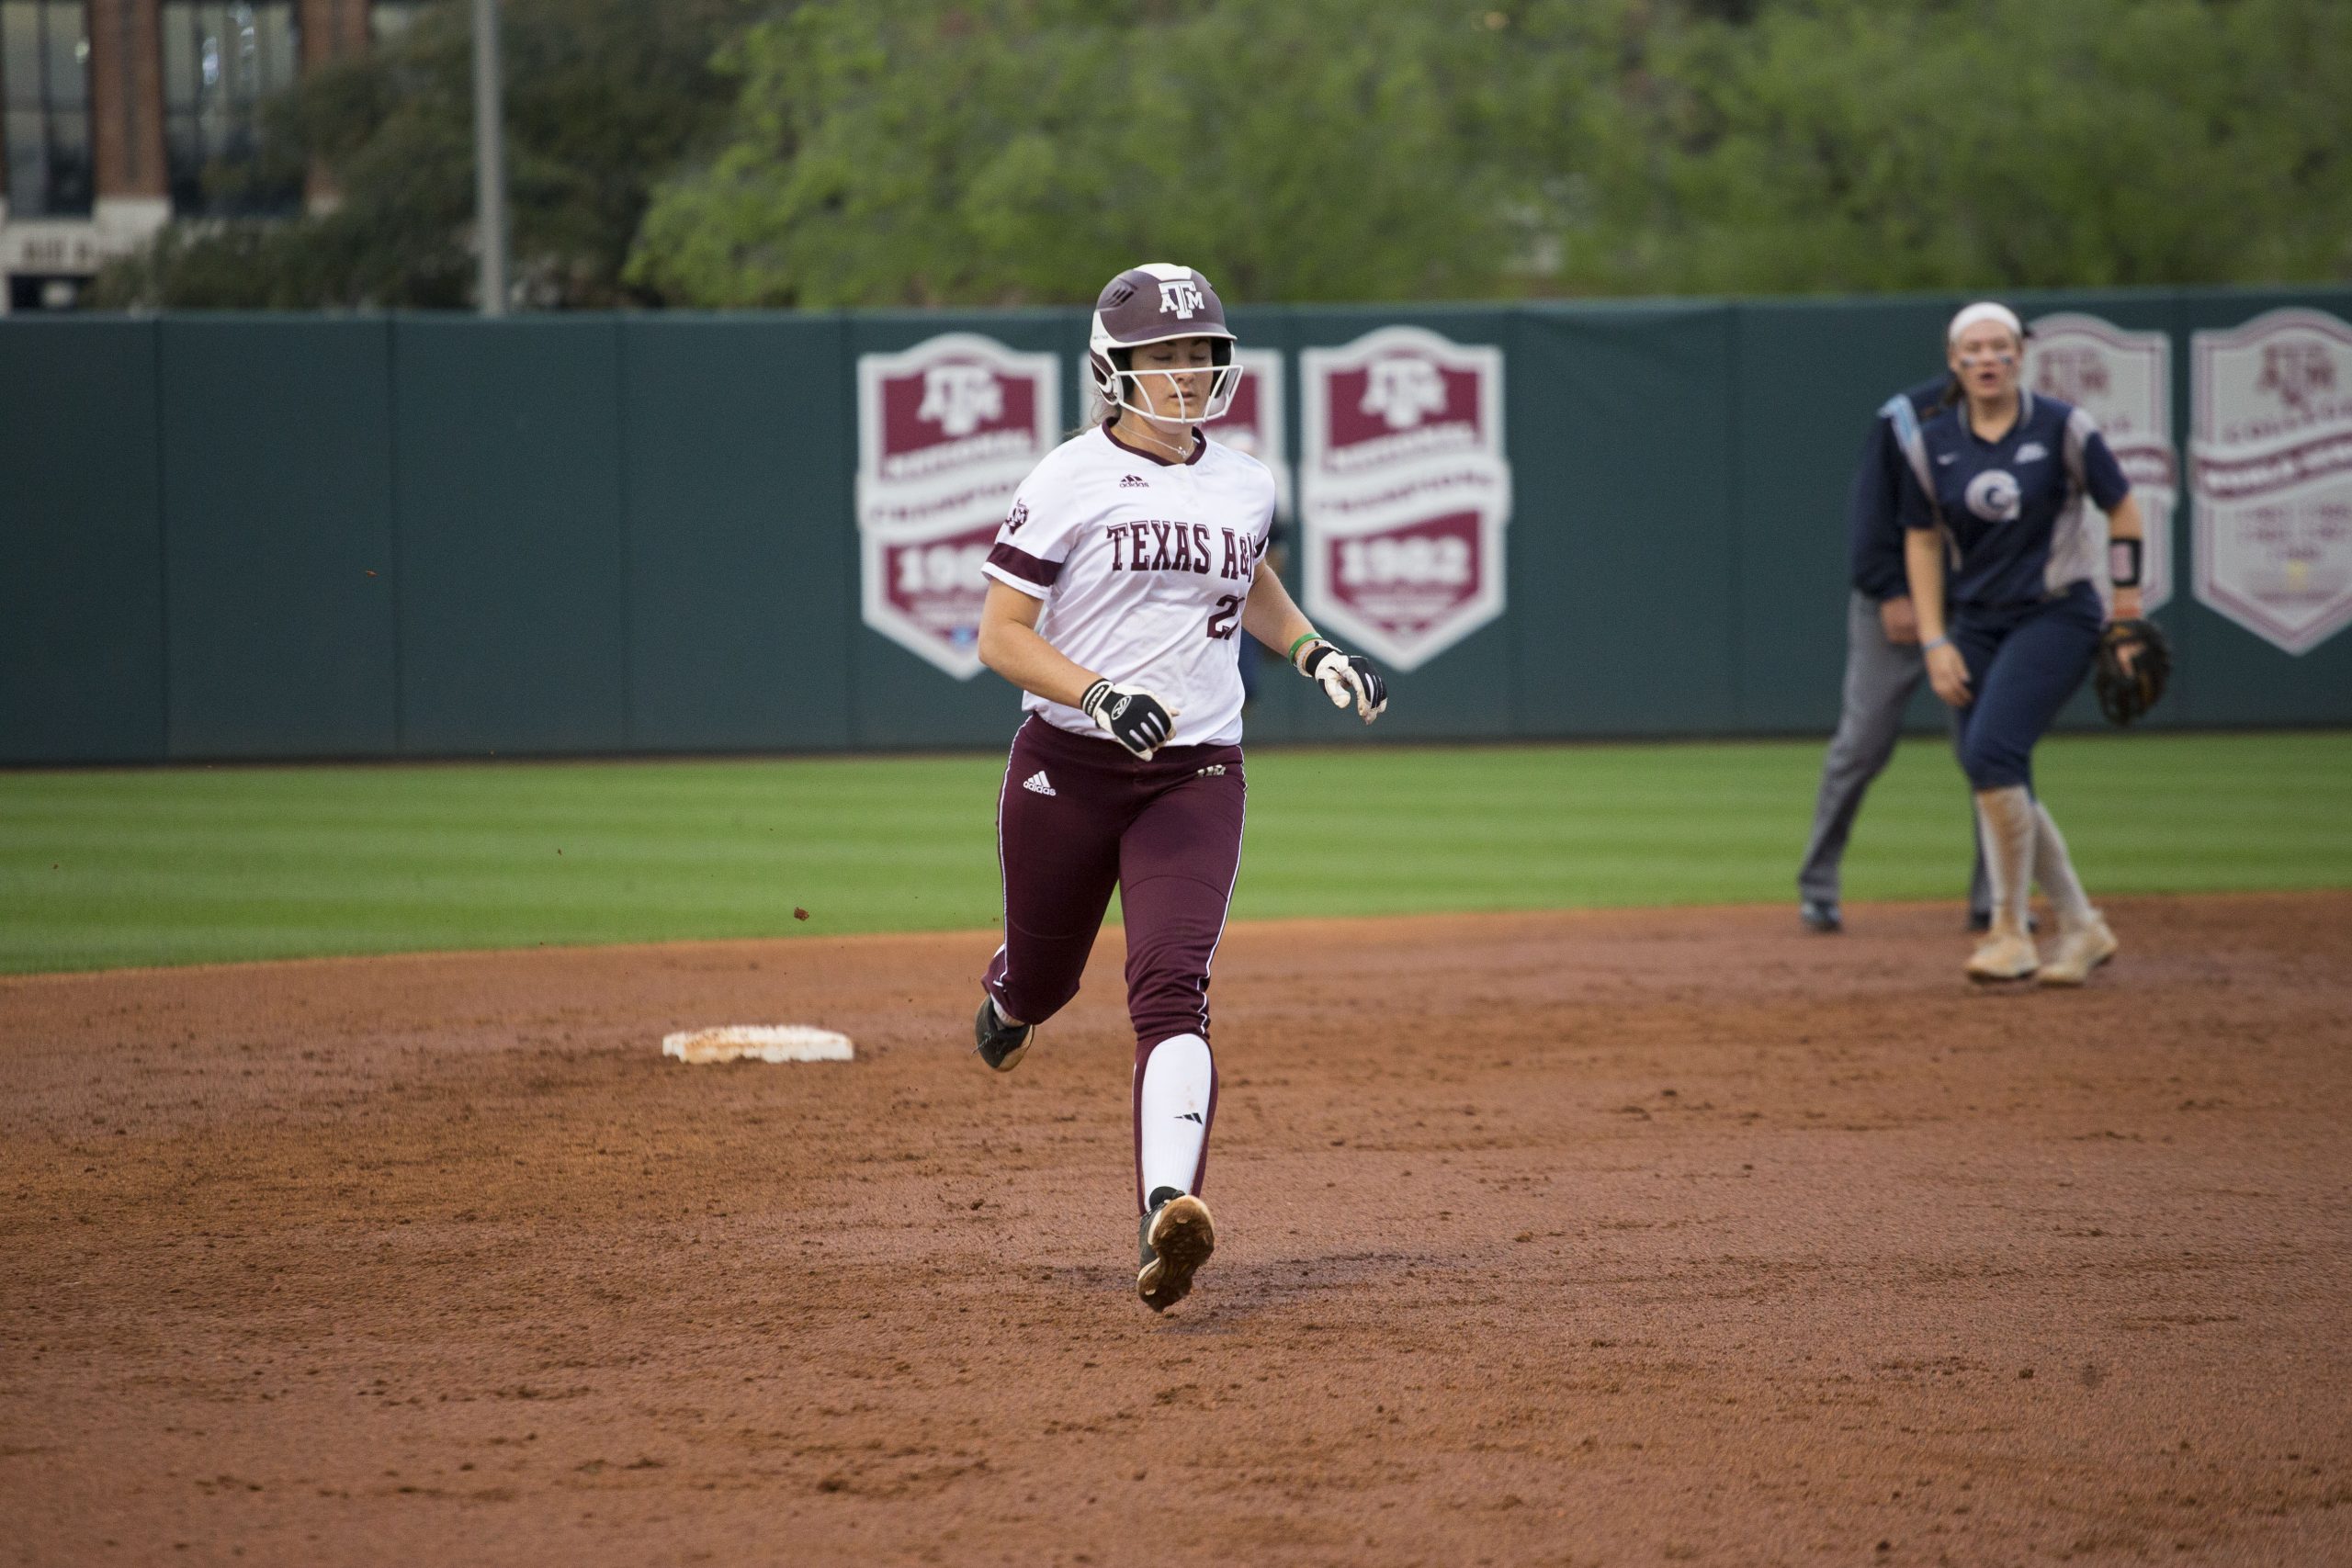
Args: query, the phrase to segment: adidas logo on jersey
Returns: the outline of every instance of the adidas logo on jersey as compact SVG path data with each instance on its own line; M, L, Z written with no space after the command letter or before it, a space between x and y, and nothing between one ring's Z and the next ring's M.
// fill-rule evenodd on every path
M1138 475L1129 474L1123 477L1120 482L1122 488L1148 488L1148 481Z
M1023 787L1031 792L1048 796L1055 796L1057 793L1050 784L1045 772L1041 770L1024 781Z

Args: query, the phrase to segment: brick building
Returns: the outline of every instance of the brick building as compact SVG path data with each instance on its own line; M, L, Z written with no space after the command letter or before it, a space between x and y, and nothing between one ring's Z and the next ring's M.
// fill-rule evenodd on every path
M259 118L260 103L321 62L359 51L410 23L429 0L0 0L0 311L70 308L99 265L135 248L170 219L290 214L326 194L317 178L267 156Z

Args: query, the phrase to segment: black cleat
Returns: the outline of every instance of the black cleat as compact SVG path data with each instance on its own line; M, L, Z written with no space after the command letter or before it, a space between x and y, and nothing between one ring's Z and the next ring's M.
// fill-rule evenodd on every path
M1818 933L1832 934L1842 931L1842 918L1838 903L1835 900L1808 898L1801 901L1800 919L1806 928Z
M1162 1312L1189 1293L1193 1274L1214 1251L1214 1225L1204 1203L1196 1197L1162 1187L1153 1191L1154 1206L1139 1224L1140 1268L1136 1286L1139 1298L1155 1312Z
M1035 1025L1010 1025L1003 1022L996 1010L992 998L985 996L975 1020L976 1051L991 1069L1006 1073L1017 1066L1030 1044Z

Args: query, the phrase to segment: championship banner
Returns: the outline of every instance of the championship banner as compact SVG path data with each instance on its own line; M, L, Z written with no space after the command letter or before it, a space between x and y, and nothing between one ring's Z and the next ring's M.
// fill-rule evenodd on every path
M1400 671L1414 669L1500 615L1505 606L1505 533L1512 503L1502 428L1503 355L1498 347L1461 345L1418 327L1380 328L1343 347L1303 351L1300 509L1306 610L1319 624Z
M2143 524L2142 598L2144 609L2151 613L2173 597L2172 525L2178 497L2178 462L2172 437L2170 337L2164 332L2132 332L2088 314L2055 313L2032 321L2026 346L2026 383L2035 391L2084 408L2097 423L2139 500ZM2102 572L2097 581L2102 596L2112 594ZM2104 548L2096 557L2105 567Z
M2194 520L2196 598L2292 655L2304 653L2352 623L2352 325L2322 311L2296 309L2271 311L2233 331L2195 333L2192 338L2191 485L2196 502Z
M861 546L863 619L867 626L960 681L978 675L977 633L987 581L979 570L1018 484L1059 439L1060 398L1057 362L1050 353L1018 353L979 333L944 333L898 354L861 355L858 365L859 460L856 491Z

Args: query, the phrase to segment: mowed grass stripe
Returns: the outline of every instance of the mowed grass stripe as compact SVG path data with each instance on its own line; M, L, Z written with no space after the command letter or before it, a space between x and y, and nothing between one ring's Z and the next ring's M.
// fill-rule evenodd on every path
M391 951L988 927L999 918L993 818L1002 759L976 757L120 771L0 774L0 972ZM1823 752L1817 741L1621 746L1262 751L1251 757L1250 825L1236 918L1790 900ZM2041 750L2041 781L2095 894L2352 886L2352 734L2298 732L2229 736L2124 735L2058 738ZM1940 739L1908 741L1868 800L1846 868L1849 899L1959 897L1970 855L1967 794Z

